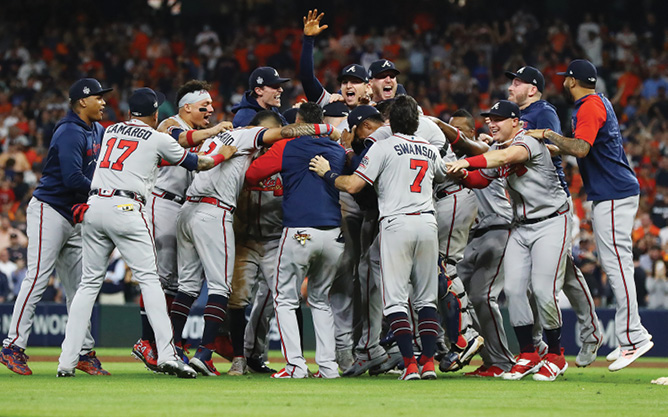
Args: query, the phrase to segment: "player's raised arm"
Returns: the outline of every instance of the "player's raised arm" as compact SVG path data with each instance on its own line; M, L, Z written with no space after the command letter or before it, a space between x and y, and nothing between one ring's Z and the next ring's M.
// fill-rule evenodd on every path
M207 139L216 135L221 132L234 129L232 123L228 121L223 121L210 128L204 129L197 129L185 130L181 128L175 120L160 127L159 131L166 133L176 139L181 146L185 148L191 148L199 145Z
M340 132L331 125L327 124L294 123L286 126L268 129L264 132L262 140L265 145L270 145L282 139L303 136L330 136L333 140L337 140L340 136Z
M304 36L302 50L300 60L300 72L299 77L303 87L305 94L309 101L317 102L318 104L323 106L330 102L330 94L322 85L315 75L313 55L314 43L315 36L319 35L322 31L328 27L327 25L320 26L320 22L324 16L324 12L319 15L317 9L308 12L307 16L303 17L304 27Z

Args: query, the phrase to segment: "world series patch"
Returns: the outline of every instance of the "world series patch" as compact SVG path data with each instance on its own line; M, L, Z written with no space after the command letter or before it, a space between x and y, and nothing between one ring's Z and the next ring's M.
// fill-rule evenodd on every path
M125 212L134 211L134 204L130 204L132 203L128 204L125 204L117 205L116 208L121 211Z
M304 233L304 231L300 231L298 230L293 237L296 240L303 246L305 245L307 240L311 240L311 235L309 234Z

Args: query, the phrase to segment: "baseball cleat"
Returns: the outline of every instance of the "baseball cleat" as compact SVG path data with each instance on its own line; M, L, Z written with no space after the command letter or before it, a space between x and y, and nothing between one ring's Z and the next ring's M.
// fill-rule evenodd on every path
M75 377L75 370L68 371L59 369L57 372L56 378L57 377Z
M482 365L475 370L471 372L464 373L464 376L481 377L501 377L506 372L499 367L493 365L489 367L484 366L486 365Z
M645 344L635 349L622 350L619 358L615 361L609 365L608 369L613 372L620 370L626 367L632 363L651 349L655 345L650 339Z
M459 353L451 351L444 355L439 364L439 369L443 372L455 372L461 370L464 366L468 365L473 357L481 350L484 345L484 339L482 336L478 336L471 341L469 341L463 351Z
M577 367L586 367L596 360L598 350L602 344L602 338L599 338L598 342L587 342L583 343L579 352L576 358L575 363Z
M155 349L153 345L147 340L140 339L134 344L132 352L132 356L139 360L143 362L147 369L154 372L158 371L157 361L157 357L155 353Z
M167 361L159 366L160 371L170 374L175 375L179 378L193 379L197 377L197 372L190 366L179 359L175 359Z
M271 375L271 378L276 379L286 379L299 378L303 379L308 377L308 375L301 377L293 376L293 374L289 372L284 368L279 371ZM316 375L312 375L313 378Z
M25 350L15 345L12 345L8 347L3 347L0 353L0 361L10 370L20 375L31 375L32 371L27 364L29 357L25 354Z
M345 372L352 367L355 362L355 358L354 357L351 349L347 349L343 350L336 350L336 361L338 365L341 372Z
M347 377L354 377L359 376L363 374L368 370L384 363L389 359L387 355L383 355L372 359L364 359L359 357L355 358L354 363L344 372L343 372L342 376Z
M516 358L516 364L511 369L511 370L503 374L503 379L508 380L520 380L526 375L538 372L542 366L542 360L536 351L532 352L528 352L520 353Z
M196 356L191 359L189 363L192 368L198 372L205 376L219 376L220 372L216 369L213 363L212 359L206 360L200 359Z
M189 345L182 345L180 342L175 344L175 348L177 353L177 355L184 363L188 364L190 360L186 354L190 352L189 351L188 349Z
M268 367L261 359L251 357L246 359L248 368L251 371L255 373L268 374L272 374L278 372L273 369Z
M434 356L435 361L440 362L440 360L450 351L447 347L444 342L439 340L436 345L436 352Z
M389 350L385 361L379 365L375 367L369 368L369 375L374 376L384 373L388 372L403 364L403 358L397 346Z
M340 374L339 376L338 373L332 376L327 376L324 374L319 370L316 373L309 376L310 378L329 379L333 379L340 378Z
M108 376L111 374L109 372L103 369L101 364L99 360L96 356L95 350L83 355L79 355L79 361L77 364L76 368L90 375L101 375Z
M543 364L539 371L532 376L535 381L545 381L550 382L555 380L560 375L564 374L568 367L568 365L563 354L564 350L562 347L560 355L549 353L543 357Z
M546 342L542 340L536 346L536 350L539 355L541 358L547 354L549 348Z
M420 379L420 375L417 363L413 362L414 363L411 363L406 367L401 375L398 379L401 380L418 380Z
M419 365L420 379L425 380L433 380L437 379L437 375L435 371L434 360L429 360L431 361L427 361L424 365L420 366Z
M614 362L615 361L620 357L621 353L621 348L622 347L618 346L606 356L606 361L610 362Z
M248 373L248 369L245 357L234 357L230 368L227 374L231 376L241 376Z

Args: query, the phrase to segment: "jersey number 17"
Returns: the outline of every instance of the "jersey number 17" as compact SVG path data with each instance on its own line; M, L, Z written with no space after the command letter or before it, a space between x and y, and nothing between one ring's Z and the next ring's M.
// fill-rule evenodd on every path
M136 149L138 145L138 142L124 139L118 140L117 149L124 149L123 153L119 156L115 162L111 163L110 158L115 145L116 145L117 138L113 137L107 141L107 148L105 152L104 157L99 166L101 168L110 168L117 171L122 171L124 162Z

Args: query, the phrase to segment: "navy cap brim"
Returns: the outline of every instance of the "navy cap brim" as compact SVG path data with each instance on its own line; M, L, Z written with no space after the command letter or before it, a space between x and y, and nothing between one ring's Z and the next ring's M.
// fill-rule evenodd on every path
M390 69L385 69L374 74L371 78L378 78L378 74L379 75L386 72L393 72L395 76L400 74L402 73L398 70L393 68L388 68ZM383 76L382 78L384 78Z
M509 71L505 71L505 75L508 79L513 80L516 78L518 78L518 75L515 73Z
M360 80L363 82L367 82L367 78L366 80L364 77L354 74L342 74L337 77L337 80L340 84L344 78L349 77L355 78Z

